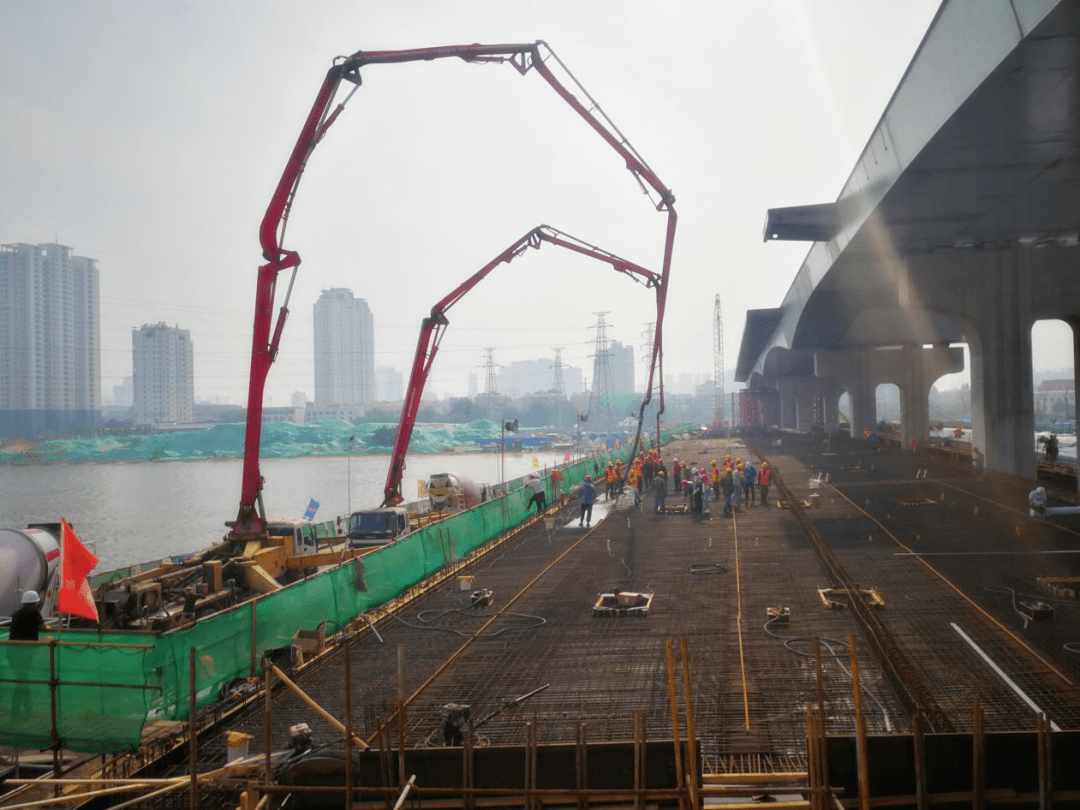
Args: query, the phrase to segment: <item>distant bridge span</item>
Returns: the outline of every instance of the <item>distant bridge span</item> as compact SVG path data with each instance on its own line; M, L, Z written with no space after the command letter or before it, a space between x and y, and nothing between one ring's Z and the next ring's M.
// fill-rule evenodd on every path
M778 308L748 311L734 379L780 392L785 426L804 426L814 399L825 403L825 420L835 428L837 399L844 390L852 397L852 433L874 425L875 385L891 381L901 388L905 440L924 441L928 424L927 393L939 375L962 370L962 350L949 344L967 343L971 354L973 443L984 450L989 468L1033 477L1035 470L1031 327L1037 319L1058 318L1073 324L1074 355L1079 355L1080 277L1080 24L1080 4L1071 0L944 0L836 202L769 210L764 237L814 242Z

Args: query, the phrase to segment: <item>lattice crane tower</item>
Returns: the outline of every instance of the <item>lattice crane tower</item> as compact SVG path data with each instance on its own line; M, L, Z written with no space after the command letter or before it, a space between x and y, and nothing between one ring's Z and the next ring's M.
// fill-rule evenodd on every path
M714 308L714 384L715 404L714 427L721 427L725 426L724 411L725 394L724 389L724 377L725 373L724 364L723 333L723 327L720 294L716 294Z

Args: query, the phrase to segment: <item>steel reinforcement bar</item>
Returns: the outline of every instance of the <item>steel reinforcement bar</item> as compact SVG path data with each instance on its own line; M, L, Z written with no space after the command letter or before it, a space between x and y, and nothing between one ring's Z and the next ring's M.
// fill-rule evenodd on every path
M849 607L869 647L911 718L920 718L930 732L951 732L955 729L946 712L939 706L930 689L922 679L917 668L894 639L890 631L866 603L857 597L858 588L833 553L826 541L781 477L777 469L773 473L776 486L790 506L790 510L834 584L845 589L853 596L849 599Z

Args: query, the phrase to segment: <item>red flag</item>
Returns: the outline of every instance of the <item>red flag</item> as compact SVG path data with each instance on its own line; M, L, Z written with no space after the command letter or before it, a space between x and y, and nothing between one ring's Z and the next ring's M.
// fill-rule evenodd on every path
M62 544L61 583L58 591L60 612L78 615L98 622L99 618L96 606L87 579L88 575L98 563L98 558L83 545L66 520L62 518Z

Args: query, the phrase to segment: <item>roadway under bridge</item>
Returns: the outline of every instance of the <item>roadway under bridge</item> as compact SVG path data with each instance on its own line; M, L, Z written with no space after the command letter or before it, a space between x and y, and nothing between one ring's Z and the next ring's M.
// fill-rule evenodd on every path
M1033 478L1035 471L1031 329L1036 320L1060 319L1072 326L1074 355L1079 354L1080 290L1075 274L1080 254L1080 4L1066 0L945 0L836 201L768 211L765 241L783 239L813 242L780 307L748 311L734 379L753 389L780 393L782 427L807 428L815 410L832 431L838 427L837 401L844 391L851 397L851 433L856 436L875 425L875 386L894 383L900 389L904 447L927 440L928 392L939 376L964 370L962 344L969 347L972 400L972 444L984 451L987 468Z

